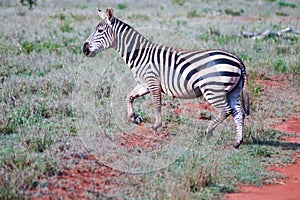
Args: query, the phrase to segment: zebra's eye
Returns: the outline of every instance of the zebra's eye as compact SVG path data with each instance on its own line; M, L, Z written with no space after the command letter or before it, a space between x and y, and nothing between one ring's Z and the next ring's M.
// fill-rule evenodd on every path
M101 33L103 32L103 29L97 29L99 30L96 32Z

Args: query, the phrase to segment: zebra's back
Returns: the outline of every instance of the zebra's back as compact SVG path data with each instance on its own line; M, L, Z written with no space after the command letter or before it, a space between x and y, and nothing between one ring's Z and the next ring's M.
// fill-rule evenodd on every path
M224 92L225 94L231 91L235 87L242 75L243 66L241 62L237 57L230 53L225 51L219 50L195 51L183 51L176 50L167 52L162 51L158 57L164 58L164 63L160 63L160 75L162 91L166 94L173 97L186 99L198 97L204 95L206 99L208 96L215 91L219 94Z

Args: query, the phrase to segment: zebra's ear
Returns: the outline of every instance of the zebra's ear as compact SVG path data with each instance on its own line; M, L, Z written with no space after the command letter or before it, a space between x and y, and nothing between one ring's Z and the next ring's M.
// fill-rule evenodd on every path
M109 20L111 20L113 17L113 9L112 8L108 8L106 9L106 13L107 15Z
M109 18L108 17L106 13L101 11L98 7L97 12L98 10L98 14L102 20Z

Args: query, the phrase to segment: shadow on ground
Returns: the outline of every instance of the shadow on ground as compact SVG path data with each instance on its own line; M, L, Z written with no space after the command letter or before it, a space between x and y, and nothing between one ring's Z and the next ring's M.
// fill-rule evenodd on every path
M295 142L287 142L275 140L267 140L257 139L253 139L252 143L254 144L261 145L276 147L280 147L284 150L300 150L300 144Z

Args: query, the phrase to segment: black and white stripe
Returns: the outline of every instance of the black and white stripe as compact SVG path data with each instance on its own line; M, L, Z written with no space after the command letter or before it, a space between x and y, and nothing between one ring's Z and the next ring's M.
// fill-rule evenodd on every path
M152 43L127 24L112 16L112 10L108 8L107 13L98 11L103 20L96 29L86 41L84 45L84 53L88 56L95 56L98 52L108 48L113 48L117 50L125 62L130 68L138 84L127 97L128 113L129 118L135 123L141 123L140 118L133 112L133 103L134 99L150 93L154 102L156 113L156 123L151 127L155 130L161 126L161 93L176 98L188 99L203 96L218 111L219 115L210 122L205 132L209 136L219 123L220 123L231 113L236 124L236 141L234 145L236 148L241 144L242 140L244 121L244 112L249 115L249 102L245 67L240 59L231 53L223 50L198 50L190 51L180 50L167 46ZM243 110L239 104L239 96L242 91L242 96Z

